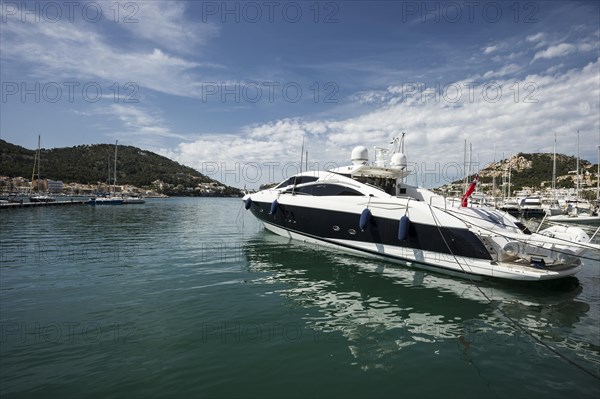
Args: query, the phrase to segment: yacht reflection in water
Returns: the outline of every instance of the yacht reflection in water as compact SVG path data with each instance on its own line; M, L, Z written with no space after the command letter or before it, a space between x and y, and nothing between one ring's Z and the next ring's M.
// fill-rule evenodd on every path
M545 284L515 286L513 281L510 286L496 281L473 282L444 275L433 274L383 261L377 262L309 244L304 244L265 232L243 246L250 270L266 274L256 279L255 283L272 284L277 287L271 293L282 295L295 304L317 311L306 312L305 324L319 334L341 334L347 341L351 353L363 368L386 367L394 356L402 356L399 350L421 343L452 343L465 352L471 350L474 346L495 344L504 346L513 342L517 345L529 345L535 342L511 323L507 316L536 336L553 346L575 350L576 354L596 364L600 363L600 357L595 345L570 336L570 331L590 310L589 305L575 299L583 290L576 277L549 282Z

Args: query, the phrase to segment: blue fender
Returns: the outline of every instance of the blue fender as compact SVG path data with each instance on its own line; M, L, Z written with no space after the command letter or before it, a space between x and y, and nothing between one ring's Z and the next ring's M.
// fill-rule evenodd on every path
M248 197L246 201L245 200L245 204L244 206L247 211L250 207L251 207L252 203L251 197Z
M371 213L369 209L365 208L361 214L359 222L359 228L363 231L367 229L370 223L371 219Z
M399 221L398 238L400 241L404 241L407 239L409 230L410 222L409 217L405 215L401 217Z
M277 212L278 206L279 205L277 200L274 200L271 205L270 211L269 213L270 215L274 215Z

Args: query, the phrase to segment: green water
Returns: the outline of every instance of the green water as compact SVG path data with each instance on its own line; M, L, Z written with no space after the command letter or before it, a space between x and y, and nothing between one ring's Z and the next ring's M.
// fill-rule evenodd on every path
M0 397L126 397L375 397L572 398L599 397L600 388L600 262L587 259L585 268L576 278L544 286L479 283L419 271L389 263L348 255L290 241L265 231L249 212L243 212L240 199L161 199L141 205L106 207L83 206L4 210L0 214ZM532 334L566 358L562 359L527 334ZM591 372L594 378L571 363ZM492 299L491 304L476 287ZM516 321L527 333L513 326Z

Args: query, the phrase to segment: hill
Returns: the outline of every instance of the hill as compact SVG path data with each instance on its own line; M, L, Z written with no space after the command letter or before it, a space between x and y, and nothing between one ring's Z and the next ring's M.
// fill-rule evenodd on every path
M553 154L543 153L519 153L511 157L488 165L479 171L479 186L491 193L494 177L497 190L501 190L503 182L508 183L508 174L510 169L511 192L530 188L536 191L552 188ZM560 154L556 154L556 187L566 189L575 188L576 184L577 157ZM595 189L597 176L597 164L593 164L586 160L580 160L579 164L580 170L580 188L584 189L588 188ZM461 181L452 182L449 189L465 190Z
M128 184L139 187L152 187L154 181L159 180L166 184L163 193L169 195L195 195L194 191L187 188L196 187L202 183L221 183L204 175L192 168L182 165L163 156L131 146L118 146L117 177L118 184ZM97 144L95 145L82 145L65 148L41 149L41 179L61 180L66 183L78 183L82 184L102 182L107 182L109 170L113 168L115 147L111 144ZM0 176L31 178L36 151L19 146L0 140ZM240 189L226 186L223 195L241 195Z

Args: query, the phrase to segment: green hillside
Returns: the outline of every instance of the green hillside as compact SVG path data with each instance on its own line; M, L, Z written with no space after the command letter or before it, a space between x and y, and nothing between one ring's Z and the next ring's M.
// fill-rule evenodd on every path
M206 176L191 168L180 164L160 155L131 146L118 146L117 175L118 184L128 184L140 187L151 187L153 182L157 180L180 187L165 193L170 195L183 194L187 191L185 187L194 187L201 183L218 183L217 181ZM114 164L114 144L98 144L96 145L81 145L68 148L41 149L41 179L61 180L66 183L78 183L85 184L90 183L107 182L110 165L111 172ZM15 177L19 176L31 179L36 150L31 150L0 140L0 175ZM228 186L223 195L240 195L239 189Z
M527 160L532 163L528 167L521 165L513 165L511 173L511 185L515 190L519 190L525 187L540 187L545 181L545 186L551 186L553 166L553 154L541 153L519 153L514 158ZM576 170L577 159L573 156L569 156L557 153L556 170L557 179L556 184L556 188L570 188L574 187L574 180L566 177L570 174L568 173ZM495 165L491 165L482 170L480 174L482 183L491 183L495 170L497 185L501 176L502 170L508 171L508 160L503 160ZM580 167L581 173L590 168L591 164L585 160L580 160ZM591 167L591 172L595 173L596 169Z
M480 191L490 195L501 195L504 189L508 189L509 173L510 168L510 189L512 194L526 188L536 191L550 190L552 186L553 162L553 154L543 153L518 153L510 158L489 164L478 172ZM570 189L575 188L576 180L577 157L560 154L556 154L556 189ZM598 177L597 164L593 164L586 160L580 159L579 164L580 171L579 186L581 190L579 194L584 198L592 199L596 197L595 191ZM465 189L462 178L439 188L440 192L451 191L461 192ZM494 193L493 187L494 177L496 190Z

